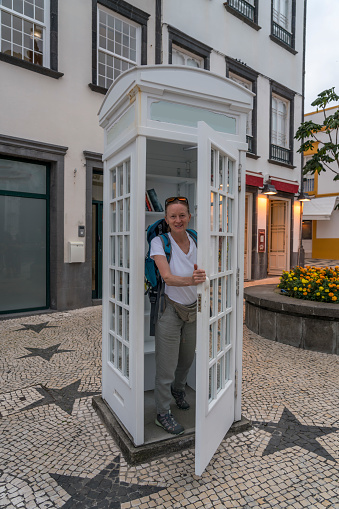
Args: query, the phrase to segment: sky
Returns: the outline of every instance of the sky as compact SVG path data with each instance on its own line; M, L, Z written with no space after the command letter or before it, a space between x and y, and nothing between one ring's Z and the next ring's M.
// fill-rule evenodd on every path
M326 89L335 87L335 91L339 96L339 0L307 0L306 52L305 98L305 114L316 109L310 105L317 97L319 93ZM335 106L334 102L331 106Z

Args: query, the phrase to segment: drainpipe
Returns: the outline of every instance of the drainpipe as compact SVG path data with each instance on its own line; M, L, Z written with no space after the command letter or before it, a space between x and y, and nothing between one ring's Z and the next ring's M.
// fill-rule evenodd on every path
M307 0L304 0L304 15L303 38L303 48L302 71L302 95L301 122L304 122L304 109L305 93L305 71L306 49L306 34L307 4ZM304 266L305 254L302 242L302 220L303 206L303 202L300 202L300 208L301 206L300 215L299 242L298 257L297 265ZM303 176L304 156L301 152L301 164L300 187L300 193L303 193L304 184L303 183ZM305 140L301 140L302 143Z

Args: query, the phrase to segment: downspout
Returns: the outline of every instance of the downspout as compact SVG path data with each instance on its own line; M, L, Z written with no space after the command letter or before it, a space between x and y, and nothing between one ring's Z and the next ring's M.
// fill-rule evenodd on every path
M301 123L304 122L304 113L305 105L304 107L305 97L305 82L306 64L305 66L306 58L306 31L307 9L307 0L304 0L304 15L303 38L303 48L302 71L302 96L301 119ZM297 265L304 266L305 255L304 249L302 243L302 220L303 206L303 202L300 202L300 220L299 235L299 239L298 260ZM304 185L303 182L303 177L304 155L302 151L301 156L301 164L300 187L300 193L303 194ZM302 138L301 143L305 142Z

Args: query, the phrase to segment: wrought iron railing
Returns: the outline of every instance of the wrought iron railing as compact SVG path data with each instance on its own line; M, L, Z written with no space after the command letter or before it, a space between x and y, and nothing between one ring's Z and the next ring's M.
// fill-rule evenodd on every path
M255 7L249 3L245 0L227 0L227 4L234 9L250 20L253 21L255 20Z
M254 153L254 142L253 137L254 136L246 135L246 141L248 144L248 152L253 153Z
M286 30L278 24L273 21L273 35L288 46L292 47L292 34Z
M271 145L271 159L277 161L287 164L292 164L292 154L291 150L272 144Z

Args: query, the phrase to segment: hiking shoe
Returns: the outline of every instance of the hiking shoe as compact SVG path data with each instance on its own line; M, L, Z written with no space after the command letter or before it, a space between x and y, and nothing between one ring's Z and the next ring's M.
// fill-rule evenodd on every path
M155 424L161 427L166 431L169 433L176 435L182 434L184 431L184 427L177 422L172 415L170 411L165 414L157 414L157 417L155 421Z
M177 407L182 410L188 410L190 407L189 403L185 400L185 395L186 397L185 391L180 391L173 389L172 385L171 387L171 392L173 397L174 397Z

